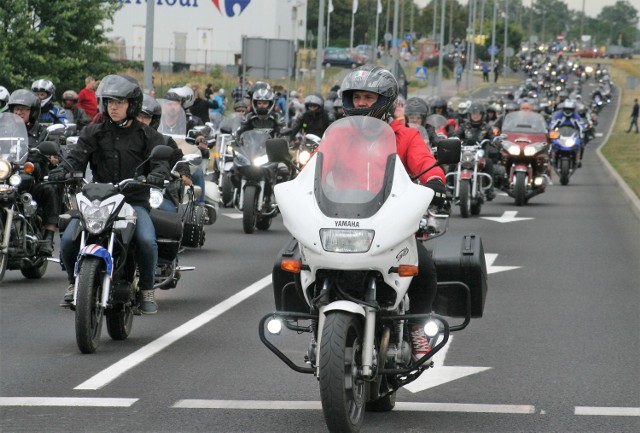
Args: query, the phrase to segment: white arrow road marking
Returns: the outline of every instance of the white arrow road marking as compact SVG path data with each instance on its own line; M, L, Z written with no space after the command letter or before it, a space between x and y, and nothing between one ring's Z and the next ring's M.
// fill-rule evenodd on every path
M480 217L483 219L489 220L501 223L505 223L521 221L530 220L535 219L530 217L516 217L518 211L505 211L502 216L498 217Z
M436 386L487 370L491 369L491 367L477 367L455 366L444 366L444 361L448 350L453 341L453 336L450 336L447 345L436 354L432 359L434 363L433 371L429 370L424 373L416 380L403 387L413 393L417 393Z
M487 266L487 274L491 274L511 270L520 268L520 266L493 266L493 264L497 258L498 254L489 253L485 253L485 259Z
M196 317L150 343L102 371L73 389L80 390L97 390L108 384L123 374L175 342L201 327L271 284L271 275L268 275Z
M0 397L0 406L64 406L87 407L129 407L139 400L136 398L89 398L55 397Z

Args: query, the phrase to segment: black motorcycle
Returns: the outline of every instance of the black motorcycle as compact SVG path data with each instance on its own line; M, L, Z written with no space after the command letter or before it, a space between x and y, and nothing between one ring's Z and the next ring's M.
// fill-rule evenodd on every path
M20 270L23 276L30 279L39 279L45 274L47 267L47 255L42 253L42 247L47 241L43 240L43 226L41 217L38 213L38 206L29 192L35 183L35 165L27 160L30 154L27 131L24 122L17 116L11 113L0 113L0 282L3 278L6 270ZM30 152L38 153L37 149Z
M276 184L291 179L294 170L289 153L287 140L280 138L272 138L271 130L258 129L243 132L234 151L234 163L232 180L234 187L234 206L243 213L243 232L250 234L254 232L256 228L260 230L268 230L274 217L279 213L273 192L273 188ZM288 161L283 163L277 161Z

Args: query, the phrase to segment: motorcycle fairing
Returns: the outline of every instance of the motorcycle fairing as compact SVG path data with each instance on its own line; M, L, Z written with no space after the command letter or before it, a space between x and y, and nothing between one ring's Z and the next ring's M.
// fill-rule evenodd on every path
M317 176L316 165L331 158L328 154L323 158L317 158L321 152L330 153L331 147L326 140L331 140L330 128L325 133L325 138L318 151L295 179L275 186L275 195L287 230L298 240L302 259L308 270L303 270L300 275L303 291L307 297L307 288L315 282L316 272L321 269L377 271L388 285L398 292L393 309L401 302L411 281L409 277L401 277L396 273L389 273L390 267L402 264L418 265L415 235L421 217L425 214L434 193L431 189L413 183L395 152L395 135L389 126L375 118L366 118L360 128L376 131L378 135L384 134L391 142L383 145L392 146L393 164L384 163L384 182L377 178L379 188L372 195L385 188L387 197L372 215L364 218L346 218L342 216L327 216L320 207L316 195L321 187L322 178ZM319 230L327 228L355 227L356 222L358 229L376 231L371 247L366 253L340 253L324 251ZM329 128L343 127L352 117L335 121ZM341 197L333 197L333 202L349 204L347 193ZM340 143L333 146L336 152L341 152ZM369 204L367 200L360 203L364 208ZM379 156L387 161L387 153ZM351 204L355 209L356 204L352 200Z

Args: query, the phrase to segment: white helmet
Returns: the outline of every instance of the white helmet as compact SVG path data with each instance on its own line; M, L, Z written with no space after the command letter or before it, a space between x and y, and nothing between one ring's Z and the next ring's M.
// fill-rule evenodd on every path
M4 112L8 108L7 104L8 104L10 94L7 89L3 86L0 86L0 113Z

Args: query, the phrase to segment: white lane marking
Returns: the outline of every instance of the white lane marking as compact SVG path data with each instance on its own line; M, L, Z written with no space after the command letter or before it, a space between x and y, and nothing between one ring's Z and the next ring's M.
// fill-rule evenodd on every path
M150 343L87 380L73 389L80 390L97 390L108 384L123 374L180 339L204 325L263 289L271 283L271 275L268 275L196 317Z
M243 216L243 214L241 213L223 213L223 215L232 219L241 219Z
M171 408L196 409L231 409L254 410L321 410L321 401L277 401L243 400L220 400L186 399L175 403ZM450 412L485 413L535 414L535 407L530 405L473 404L459 403L430 403L408 402L397 402L393 411Z
M485 253L485 259L487 266L487 273L492 274L500 272L507 271L520 268L520 266L494 266L493 264L497 258L499 254L491 253Z
M633 416L637 417L640 416L640 407L597 407L575 406L575 415L607 416Z
M517 217L518 211L505 211L502 216L498 217L480 217L480 218L501 223L505 223L521 221L532 220L535 218L529 217Z
M86 407L130 407L139 400L135 398L128 399L126 398L83 398L61 397L0 397L0 406L53 406Z

